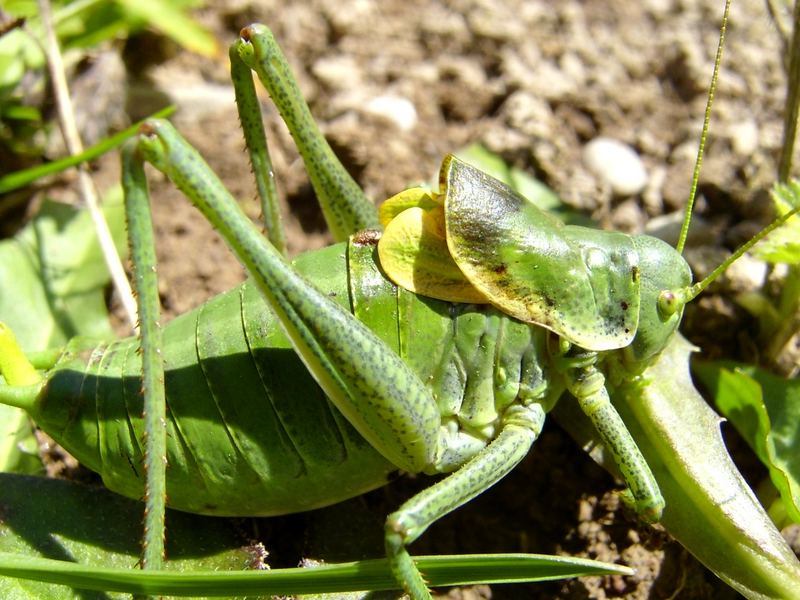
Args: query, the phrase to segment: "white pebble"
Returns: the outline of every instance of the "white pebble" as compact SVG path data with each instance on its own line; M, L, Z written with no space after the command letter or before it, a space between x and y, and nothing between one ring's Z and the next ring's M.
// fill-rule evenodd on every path
M732 126L731 131L732 145L735 152L740 155L745 156L751 156L758 149L759 137L759 131L758 126L754 120L748 119Z
M767 279L768 273L768 268L766 263L748 254L746 254L730 265L726 271L726 276L730 282L730 286L736 293L758 291L762 289Z
M364 107L367 113L386 119L390 121L403 131L411 131L415 126L418 119L416 110L412 102L404 97L388 95L382 95L371 99Z
M336 90L348 90L359 84L362 79L362 75L360 67L353 57L341 55L334 55L321 58L315 62L312 68L314 75L320 79L326 86Z
M609 185L614 193L621 196L630 196L641 192L646 186L648 179L647 173L643 164L637 153L629 146L613 138L597 137L584 147L583 158L586 165L592 172L604 182Z

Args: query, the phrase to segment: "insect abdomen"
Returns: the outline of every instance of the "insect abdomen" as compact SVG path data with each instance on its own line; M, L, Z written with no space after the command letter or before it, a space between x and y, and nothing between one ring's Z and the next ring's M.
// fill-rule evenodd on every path
M367 444L330 403L297 358L255 287L246 283L173 320L163 331L168 415L168 501L174 508L202 514L229 515L269 515L307 510L339 501L382 485L394 467ZM108 488L133 498L143 495L141 397L139 393L140 358L133 338L90 349L75 341L51 375L39 399L34 419L85 465L101 474ZM347 300L343 246L337 246L315 253L313 259L327 264L328 279L319 286Z
M254 285L246 283L171 321L164 329L168 443L167 495L170 506L193 513L220 515L272 515L307 510L334 503L382 485L396 468L371 447L331 404L300 361ZM381 276L370 246L359 252L339 244L298 258L294 267L372 328L412 366L437 400L444 419L454 419L480 441L491 439L500 414L518 396L537 399L558 394L543 364L545 330L512 320L492 308L433 301L397 289ZM141 364L137 339L130 338L100 346L74 341L49 377L32 415L39 425L89 468L101 474L108 488L136 499L143 495Z

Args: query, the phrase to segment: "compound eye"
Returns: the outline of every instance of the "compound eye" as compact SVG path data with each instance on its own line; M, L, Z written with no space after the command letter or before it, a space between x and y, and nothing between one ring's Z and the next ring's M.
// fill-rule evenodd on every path
M664 290L660 292L657 300L659 313L662 318L667 319L678 311L680 303L677 294L670 290Z

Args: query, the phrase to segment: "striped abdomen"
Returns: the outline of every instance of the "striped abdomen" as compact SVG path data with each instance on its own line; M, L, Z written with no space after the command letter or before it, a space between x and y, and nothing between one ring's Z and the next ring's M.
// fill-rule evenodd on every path
M395 467L371 448L330 403L295 354L255 287L247 282L167 324L163 333L168 411L168 502L175 508L197 513L221 515L271 515L306 510L340 501L382 485ZM446 424L455 420L470 431L491 438L499 414L517 397L548 395L549 374L542 367L544 332L509 319L490 308L475 309L417 297L393 287L377 274L370 247L351 247L349 276L345 245L337 245L298 258L296 269L374 329L407 361L434 393ZM44 429L88 467L100 473L108 488L133 498L143 495L140 359L137 340L129 338L106 345L92 346L75 340L50 375L32 416Z

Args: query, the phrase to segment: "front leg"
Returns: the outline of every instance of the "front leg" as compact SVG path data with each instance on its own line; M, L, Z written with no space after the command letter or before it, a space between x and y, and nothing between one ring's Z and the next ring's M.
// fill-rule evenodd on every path
M415 600L430 598L426 583L405 547L415 540L434 522L492 486L512 470L527 454L542 430L546 413L540 404L535 403L528 406L512 406L502 421L500 433L490 444L457 470L438 483L424 490L403 504L400 509L388 517L385 530L386 549L395 578L404 585L405 591Z
M637 513L644 521L651 523L660 520L664 507L664 500L654 476L650 468L617 411L611 403L603 374L596 367L597 353L578 350L558 359L566 377L568 390L577 399L582 410L591 421L605 446L611 454L628 488L627 492Z

